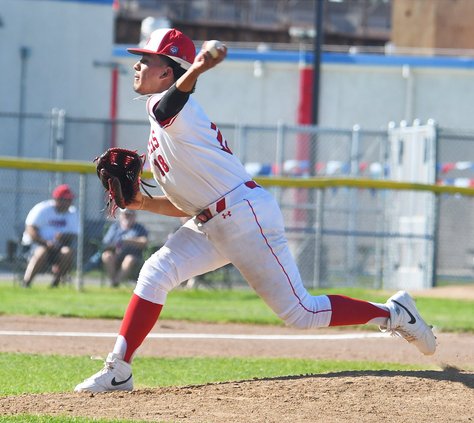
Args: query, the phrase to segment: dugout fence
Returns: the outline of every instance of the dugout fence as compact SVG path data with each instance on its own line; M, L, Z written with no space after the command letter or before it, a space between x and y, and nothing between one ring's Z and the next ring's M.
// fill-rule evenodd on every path
M241 158L250 174L272 192L280 203L285 219L289 241L307 287L359 286L391 289L389 269L398 269L397 255L418 249L417 245L424 242L423 252L413 266L431 268L428 283L472 282L474 278L474 230L472 186L474 164L467 159L474 155L474 133L435 128L435 151L427 165L435 175L429 184L413 180L395 181L389 130L368 131L355 126L348 130L279 124L272 126L240 125L220 125L234 152ZM25 138L19 151L12 144L0 143L0 189L3 201L0 225L0 277L11 279L15 274L13 251L22 233L26 214L33 205L49 197L52 189L57 183L69 183L78 195L76 203L81 215L81 233L73 281L79 287L89 283L104 283L103 274L88 270L88 261L96 251L105 228L110 224L103 211L104 195L96 176L92 159L109 145L112 122L106 120L74 119L58 110L50 115L26 115L20 118L24 127L20 134ZM150 230L149 253L160 246L180 224L179 220L139 212L138 220ZM141 121L116 121L114 132L122 147L144 150L142 140L147 137L148 124ZM403 195L411 198L410 204L433 202L428 211L421 211L427 220L421 223L416 218L393 225L394 210ZM18 115L0 115L0 124L11 140L17 137ZM231 286L239 286L243 283L235 269L228 269L222 276L232 281ZM137 140L141 145L126 144L124 140ZM212 286L221 276L208 278Z

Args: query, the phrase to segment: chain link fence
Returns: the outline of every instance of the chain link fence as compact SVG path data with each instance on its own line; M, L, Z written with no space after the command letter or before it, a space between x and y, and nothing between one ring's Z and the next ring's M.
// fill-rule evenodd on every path
M355 126L348 130L279 124L273 126L219 125L234 153L240 157L253 178L264 178L267 187L279 201L285 218L290 245L300 268L305 285L311 287L361 286L379 288L387 287L386 275L387 263L394 263L387 256L390 242L406 240L409 246L421 239L434 245L433 274L435 283L472 282L474 278L473 211L472 196L451 193L427 194L416 190L408 191L416 201L429 194L434 198L435 231L431 232L413 225L403 230L394 230L389 223L391 212L398 200L394 190L332 185L310 189L271 183L271 179L290 177L304 180L311 177L328 178L365 178L369 180L391 180L390 157L391 152L387 131L368 131ZM44 115L29 115L1 114L0 119L3 134L0 146L0 156L18 157L22 159L16 167L0 164L0 189L2 193L0 232L0 278L16 280L21 279L25 263L20 242L27 213L37 203L50 197L52 189L60 183L68 183L77 195L75 203L83 218L72 280L84 283L109 283L101 266L91 269L90 261L99 250L104 232L111 222L104 213L104 193L94 173L92 159L112 144L144 152L149 123L141 121L78 120L58 111ZM436 174L439 185L466 187L474 186L474 164L467 160L474 151L474 134L440 128L437 132ZM137 220L150 231L145 257L160 247L181 224L180 220L139 212ZM209 286L240 286L244 283L235 268L228 268L199 278L198 284ZM29 158L62 163L73 160L89 164L88 172L33 168L24 165ZM423 256L417 265L423 267L423 260L431 260L430 256ZM160 194L159 187L152 192Z

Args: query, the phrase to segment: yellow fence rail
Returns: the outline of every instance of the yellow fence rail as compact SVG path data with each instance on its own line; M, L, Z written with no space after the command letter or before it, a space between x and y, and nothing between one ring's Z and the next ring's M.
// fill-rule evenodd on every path
M292 188L320 189L338 187L350 187L354 188L382 190L386 189L395 190L404 190L432 192L438 194L458 194L468 196L474 196L474 188L415 183L386 180L378 180L365 178L321 177L296 178L292 177L256 177L256 182L264 186L274 186ZM0 168L4 168L24 170L63 172L87 174L94 174L96 171L96 167L93 163L65 160L59 161L44 159L29 159L0 156ZM152 179L152 175L150 171L144 171L143 177L147 179Z

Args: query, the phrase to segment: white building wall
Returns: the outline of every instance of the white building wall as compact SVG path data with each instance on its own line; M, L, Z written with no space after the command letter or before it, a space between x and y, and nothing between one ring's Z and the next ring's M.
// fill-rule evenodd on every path
M53 108L65 108L69 115L79 117L109 117L110 83L109 73L94 66L94 62L100 60L110 61L113 42L114 17L111 2L103 1L92 2L45 0L0 0L0 16L2 23L0 27L0 112L18 112L20 105L20 72L21 66L20 49L25 46L29 52L25 67L26 73L23 93L26 97L24 112L31 113L47 113Z
M474 69L467 64L466 69L451 69L447 70L438 68L425 68L421 69L416 72L416 86L415 109L417 116L424 121L430 118L435 119L442 127L446 127L458 129L474 129L474 121L471 116L471 112L472 108L471 104L474 97Z
M351 128L354 124L358 124L364 129L385 129L390 120L398 121L404 118L404 97L405 93L404 82L399 68L382 66L382 67L339 64L323 65L321 85L320 114L320 125L338 128Z

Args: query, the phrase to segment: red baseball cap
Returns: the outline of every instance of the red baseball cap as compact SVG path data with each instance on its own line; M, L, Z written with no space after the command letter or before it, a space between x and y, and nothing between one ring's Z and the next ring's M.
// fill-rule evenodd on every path
M156 30L151 33L150 37L143 48L128 48L127 51L133 54L141 55L144 54L154 54L166 56L178 63L179 63L182 68L187 69L190 67L193 62L196 55L196 49L192 40L181 32L175 29L167 28L162 28Z
M74 194L70 188L68 184L63 184L58 186L54 189L52 193L52 197L55 199L67 199L71 200L74 199Z

